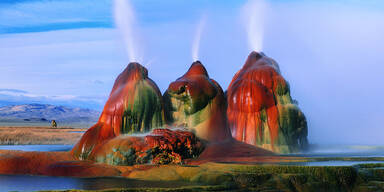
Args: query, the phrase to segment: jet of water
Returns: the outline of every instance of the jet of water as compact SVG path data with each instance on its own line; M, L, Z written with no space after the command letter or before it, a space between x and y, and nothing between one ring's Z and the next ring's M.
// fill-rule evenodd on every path
M138 58L137 57L135 50L135 41L134 37L135 37L133 29L135 24L135 18L133 9L129 0L115 0L114 3L114 19L118 30L121 34L122 35L126 50L129 58L131 62L136 62Z
M206 22L206 16L204 15L203 14L198 25L196 29L195 37L193 42L192 49L192 57L193 61L197 61L199 58L199 52L201 36L202 32Z
M267 4L265 0L250 0L245 4L244 9L244 19L248 37L248 42L252 52L253 51L261 52L263 47L264 23L266 10L267 8Z

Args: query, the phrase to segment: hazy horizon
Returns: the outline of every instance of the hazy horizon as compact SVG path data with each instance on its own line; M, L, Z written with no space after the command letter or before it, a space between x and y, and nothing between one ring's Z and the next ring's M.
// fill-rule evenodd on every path
M291 1L272 0L266 2L266 7L261 16L263 24L262 46L261 50L279 63L282 74L290 84L292 98L297 100L309 123L309 139L311 143L384 144L382 133L384 126L384 105L380 100L384 92L383 59L384 45L384 3L378 0L364 1L360 0L318 1L295 0ZM73 0L18 0L14 1L1 1L0 7L0 101L17 102L24 101L79 106L101 110L117 75L126 67L130 60L121 37L115 27L113 19L113 1L107 0L94 1L84 0L80 2ZM156 82L163 93L170 83L186 72L193 60L193 45L203 17L205 21L201 31L198 55L200 61L205 65L211 78L216 79L225 91L235 73L241 68L251 50L247 30L244 24L244 7L249 1L211 1L199 0L190 2L173 0L164 1L146 0L131 0L132 8L135 14L135 22L130 29L134 31L136 41L135 50L139 55L140 63L148 68L150 78Z

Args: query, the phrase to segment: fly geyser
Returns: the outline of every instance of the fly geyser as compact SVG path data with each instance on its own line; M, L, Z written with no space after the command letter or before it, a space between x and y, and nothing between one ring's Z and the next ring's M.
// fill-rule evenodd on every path
M181 163L183 159L196 157L204 150L204 145L193 133L186 130L174 130L162 128L165 122L162 96L156 84L149 78L147 69L137 63L130 63L124 71L118 76L112 89L111 93L98 122L85 133L81 139L75 146L72 151L74 157L81 160L86 160L113 165L124 165L145 164L149 163L158 164ZM146 133L140 136L132 135L137 133Z
M228 107L227 112L228 121L231 129L232 135L235 139L279 153L287 153L296 152L303 149L307 146L307 124L305 116L293 101L290 95L290 90L288 82L281 76L278 64L272 59L266 56L262 53L252 52L245 63L241 70L236 73L229 86L227 92Z
M130 63L126 68L117 78L98 122L86 131L80 140L70 152L33 152L11 151L0 152L7 155L0 155L0 174L33 174L63 176L119 176L136 178L141 171L148 171L148 175L158 175L157 168L162 164L179 164L198 165L210 162L274 162L289 161L294 157L279 156L274 153L295 152L304 148L307 143L307 125L304 115L294 103L291 98L288 84L281 75L278 66L275 61L262 54L252 52L242 69L235 75L225 95L221 87L215 80L211 79L202 63L198 61L192 63L187 72L169 85L168 89L162 95L157 86L148 76L148 70L136 62ZM177 169L184 170L184 167L170 166ZM167 169L167 165L160 168Z
M126 68L117 78L98 122L85 133L81 139L75 146L72 151L73 154L80 159L86 159L91 152L101 145L107 140L122 134L141 133L148 132L154 128L162 127L164 120L163 104L161 92L155 83L149 78L147 69L135 62L129 64Z
M148 76L148 71L138 63L130 63L124 71L117 78L98 122L85 133L81 139L75 146L72 151L74 157L81 160L90 160L117 165L131 164L139 164L151 162L181 162L184 158L198 157L204 148L211 153L214 148L225 143L229 151L238 147L252 151L256 154L272 154L257 147L280 153L296 152L307 146L307 123L304 115L293 101L290 95L289 85L281 75L279 67L275 61L261 53L252 52L241 70L234 77L225 95L220 85L214 80L210 78L207 71L200 61L193 62L188 71L171 84L162 96L158 87ZM193 152L185 154L176 149L181 146ZM169 144L171 150L160 150L164 142ZM243 152L232 153L233 157L242 156L248 152ZM163 129L164 127L178 127L186 130ZM254 146L254 148L240 144L241 141ZM142 136L133 136L129 134L146 133ZM147 138L152 138L151 143ZM151 133L152 129L157 130ZM234 142L233 138L239 141Z

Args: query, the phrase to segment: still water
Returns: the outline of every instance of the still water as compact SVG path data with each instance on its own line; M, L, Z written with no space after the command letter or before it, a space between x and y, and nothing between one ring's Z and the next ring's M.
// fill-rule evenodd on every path
M331 160L327 161L322 161L304 162L294 162L280 163L277 164L281 165L289 165L306 166L351 166L359 164L368 163L368 164L373 163L384 163L384 161L350 161L334 160Z
M308 151L303 153L291 154L288 155L292 156L315 157L384 157L384 146L366 145L312 145Z
M73 147L73 145L0 145L0 150L13 150L32 151L68 151L72 149Z
M5 175L0 175L0 191L26 191L49 190L62 190L75 189L94 190L98 190L114 188L128 188L149 187L172 188L191 185L191 183L181 182L170 182L148 181L135 180L129 179L112 177L108 178L81 178L59 177L36 176L22 175L15 176Z

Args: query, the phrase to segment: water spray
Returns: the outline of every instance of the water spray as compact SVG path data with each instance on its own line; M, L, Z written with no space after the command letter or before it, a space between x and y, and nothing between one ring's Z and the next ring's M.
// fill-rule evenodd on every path
M195 37L193 42L192 49L192 57L193 61L197 61L199 58L199 52L201 36L202 32L206 22L206 16L204 15L202 15L199 23L196 29Z
M135 18L133 9L129 0L115 0L114 3L114 17L115 23L119 32L120 32L123 38L124 43L130 62L137 62L137 56L135 50L135 44L136 46L135 41L134 37L135 37L133 30L135 22Z
M244 9L244 19L248 37L248 41L251 51L254 51L261 52L263 47L264 27L264 23L266 10L267 8L267 4L265 0L250 0L245 4Z

